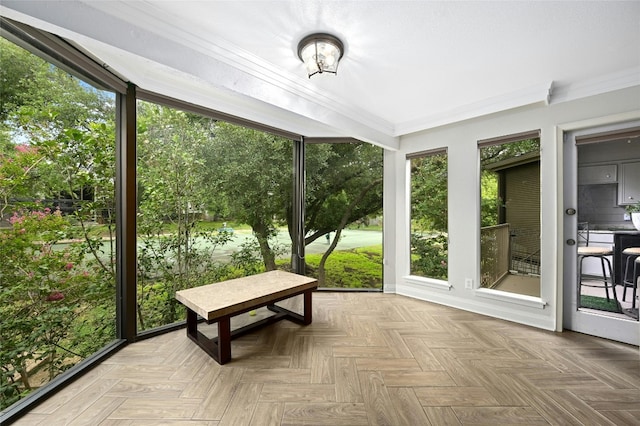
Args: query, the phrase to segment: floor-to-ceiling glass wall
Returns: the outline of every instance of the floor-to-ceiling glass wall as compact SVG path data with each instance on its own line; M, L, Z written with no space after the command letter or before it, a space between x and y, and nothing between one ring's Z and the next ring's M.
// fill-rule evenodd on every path
M293 142L289 139L156 103L138 101L137 112L138 198L137 233L138 268L137 289L137 330L142 331L184 320L185 310L175 299L176 291L279 268L290 269L291 241L287 224L290 218L293 175L292 170Z
M382 289L382 199L383 149L367 143L354 141L350 143L308 143L305 148L306 178L305 231L306 275L317 277L321 288L361 289Z
M0 37L0 346L0 408L5 408L35 391L116 339L115 184L115 94L102 90Z

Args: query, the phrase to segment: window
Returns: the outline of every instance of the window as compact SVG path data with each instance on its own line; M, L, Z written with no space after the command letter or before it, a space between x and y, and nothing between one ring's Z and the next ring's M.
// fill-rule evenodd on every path
M0 37L0 68L3 72L0 112L0 268L0 379L1 409L5 408L107 346L116 340L115 184L115 93L103 91Z
M440 280L448 280L448 218L447 195L448 159L446 150L440 150L413 155L408 158L410 162L411 196L411 241L410 274Z
M17 414L123 345L170 328L165 326L184 319L184 312L173 298L176 290L276 268L290 268L291 252L294 147L302 154L299 135L253 123L221 113L206 111L127 84L61 38L0 18L12 41L36 40L50 63L0 38L0 68L3 72L0 102L0 293L0 387L3 420ZM381 288L382 149L368 144L336 144L307 158L318 174L309 180L307 207L321 200L321 217L309 234L321 232L317 241L324 248L337 241L336 251L355 252L366 260L355 269L338 265L343 271L338 287ZM4 409L54 377L56 381L33 396ZM371 238L352 238L352 230L367 232ZM342 250L342 244L355 242L357 246ZM326 262L327 278L336 282ZM327 181L338 185L327 189Z
M479 142L481 172L481 287L532 296L540 297L540 149L539 132L536 131Z
M319 277L319 286L325 288L382 289L382 193L383 149L363 142L347 143L311 143L306 145L306 209L305 214L307 275Z
M185 320L186 315L183 306L174 299L176 291L279 268L289 268L291 245L287 224L287 213L291 204L293 143L289 139L170 107L138 100L137 114L138 128L138 236L137 329L143 331Z

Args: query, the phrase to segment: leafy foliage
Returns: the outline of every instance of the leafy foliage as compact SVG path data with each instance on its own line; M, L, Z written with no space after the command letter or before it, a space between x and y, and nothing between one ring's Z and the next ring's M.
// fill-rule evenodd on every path
M360 197L359 202L355 204L349 212L346 222L348 224L379 214L382 210L382 187L381 183L383 164L382 148L365 143L355 143L351 144L315 144L306 147L306 164L307 172L306 187L307 195L305 213L305 228L308 234L305 239L306 245L330 232L337 230L344 214L355 199ZM361 197L361 191L374 181L380 181L380 185L373 187ZM288 211L289 219L292 213Z
M382 246L374 246L342 251L334 251L332 255L326 262L326 272L325 281L322 287L333 288L382 288ZM317 272L321 259L322 255L318 254L308 254L306 258L309 276L317 277Z
M483 169L494 163L518 157L533 152L539 152L540 146L540 142L538 138L533 139L525 139L520 141L504 143L482 147L480 150L480 161Z
M503 202L498 195L497 190L497 174L487 170L483 170L481 174L481 227L497 225L498 223L498 210Z
M423 276L432 278L446 280L447 276L448 243L446 234L437 234L433 236L424 237L417 234L411 234L411 241L412 254L411 259L411 273L414 275Z
M215 184L214 191L224 198L236 221L244 222L250 225L257 240L265 269L272 270L276 268L275 261L276 256L271 241L275 236L277 223L274 218L282 219L289 203L292 186L292 141L259 131L222 122L217 122L215 128L215 142L207 146L206 161L208 171L207 178Z
M412 228L418 231L426 230L447 232L448 212L447 179L448 175L447 158L446 152L417 158L411 160L411 208Z
M59 245L61 240L69 237L70 224L60 211L45 209L15 212L11 219L12 229L0 233L0 257L4 260L0 274L2 289L0 293L0 339L2 346L0 353L0 392L10 401L18 400L23 390L32 388L28 366L45 361L49 380L70 366L68 359L77 359L89 355L115 336L113 317L115 307L104 299L105 281L101 269L86 260L82 245L72 244ZM105 308L113 320L99 326L90 323L90 319L83 314L95 308ZM90 325L93 337L82 346L77 345L76 336L72 335L72 330Z
M447 244L448 210L447 180L448 174L447 157L446 153L438 153L411 160L411 222L412 226L411 241L411 274L439 279L447 279L448 248Z
M175 298L176 291L209 283L213 279L225 275L225 266L217 264L213 259L213 252L232 238L231 234L199 226L207 204L214 193L214 187L206 177L205 150L212 134L214 123L198 116L170 108L139 101L138 112L139 166L138 170L139 194L138 235L139 239L138 260L138 323L142 330L174 322L184 317L184 311ZM172 233L165 232L167 223L171 225Z
M0 315L0 340L2 348L0 355L2 408L22 397L25 393L47 381L115 338L115 271L113 238L105 245L102 237L92 231L98 220L106 230L113 231L113 209L115 169L113 103L109 96L90 88L71 76L0 38L1 101L0 146L0 221L11 228L0 230Z
M640 213L640 202L637 203L628 205L625 207L625 211L630 214L633 213Z

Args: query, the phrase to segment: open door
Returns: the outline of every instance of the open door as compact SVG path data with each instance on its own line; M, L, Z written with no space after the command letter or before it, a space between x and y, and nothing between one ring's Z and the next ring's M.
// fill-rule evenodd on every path
M631 289L627 289L626 299L622 301L623 293L620 250L616 250L616 244L620 239L620 235L637 235L640 244L640 234L625 217L624 203L619 197L622 183L620 173L622 166L636 161L640 167L640 123L635 122L600 128L586 129L565 134L563 150L564 222L564 248L563 307L565 328L587 334L635 345L640 344L640 326L638 320L638 302L633 303ZM591 244L612 248L613 254L609 258L613 267L612 274L605 269L604 277L599 259L593 259L597 264L583 263L582 276L579 278L577 248L584 235L579 235L579 224L589 223ZM617 300L613 300L610 289L610 300L607 300L604 288L580 286L580 278L584 283L601 281L605 278L615 285Z

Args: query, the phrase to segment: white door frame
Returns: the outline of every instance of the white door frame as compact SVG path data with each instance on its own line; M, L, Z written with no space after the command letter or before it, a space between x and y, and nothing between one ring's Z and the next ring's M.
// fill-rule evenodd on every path
M625 113L625 118L618 116L583 122L573 126L564 126L558 129L558 141L562 141L559 148L559 159L558 164L560 168L559 178L560 182L559 186L562 200L559 204L562 208L560 223L562 234L559 264L559 297L562 307L562 327L570 330L635 345L640 345L640 323L636 321L616 318L596 313L582 311L577 309L577 245L567 244L569 240L577 241L577 214L567 214L568 209L577 209L577 148L575 144L575 137L612 130L622 130L626 128L639 126L639 122L632 122L628 120L638 119L637 113L630 117Z

